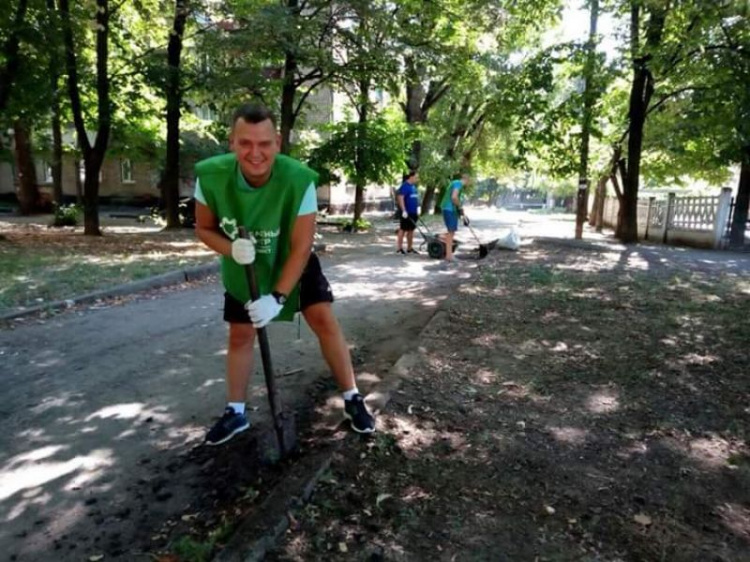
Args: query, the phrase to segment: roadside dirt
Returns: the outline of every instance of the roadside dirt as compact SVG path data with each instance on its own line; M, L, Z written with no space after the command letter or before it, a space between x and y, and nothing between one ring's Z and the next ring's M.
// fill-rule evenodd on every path
M421 340L410 371L382 419L383 431L372 441L355 443L339 452L312 499L269 561L345 560L526 561L750 561L750 382L748 378L750 279L744 272L687 259L674 262L655 249L578 246L541 239L517 254L493 253L471 281L463 284Z

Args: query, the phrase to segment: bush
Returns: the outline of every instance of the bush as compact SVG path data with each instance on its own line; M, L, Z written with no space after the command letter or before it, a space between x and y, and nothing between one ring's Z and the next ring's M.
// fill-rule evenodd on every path
M81 206L74 204L70 204L64 205L55 206L53 220L51 226L53 227L78 226L82 212Z
M359 218L355 223L352 221L347 221L343 224L342 229L345 232L352 232L354 229L353 224L356 224L356 231L366 231L370 229L372 225L369 221L363 218Z

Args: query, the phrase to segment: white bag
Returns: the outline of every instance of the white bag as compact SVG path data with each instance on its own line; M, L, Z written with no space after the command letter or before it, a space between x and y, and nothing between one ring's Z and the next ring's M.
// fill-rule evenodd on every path
M520 237L515 227L512 227L505 236L498 239L497 243L497 247L500 248L516 251L520 248Z

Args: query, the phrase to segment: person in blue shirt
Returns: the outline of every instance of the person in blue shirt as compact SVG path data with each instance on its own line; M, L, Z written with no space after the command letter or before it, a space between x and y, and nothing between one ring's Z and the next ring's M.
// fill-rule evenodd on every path
M404 255L407 253L420 253L413 248L413 244L414 232L419 215L419 196L416 184L418 181L418 175L417 171L413 170L404 175L403 182L397 193L397 201L398 207L401 213L400 220L400 225L397 235L397 253ZM407 250L404 252L403 245L404 234L406 235L407 245Z
M443 218L447 229L447 233L444 237L444 241L446 245L445 259L447 263L453 263L453 241L455 233L458 228L458 218L463 215L462 203L463 197L463 188L470 183L470 178L469 174L465 173L458 176L455 176L446 190L441 202L441 207L443 214ZM464 224L468 224L468 220L464 217Z

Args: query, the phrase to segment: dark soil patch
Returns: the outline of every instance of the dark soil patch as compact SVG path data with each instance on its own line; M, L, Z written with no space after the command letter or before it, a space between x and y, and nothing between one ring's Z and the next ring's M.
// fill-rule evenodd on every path
M331 469L271 560L525 560L750 561L750 421L748 363L750 280L683 267L664 268L627 253L565 248L545 241L517 254L493 253L471 284L464 285L450 302L444 317L423 336L421 358L381 418L381 433L371 441L354 441L334 457Z

